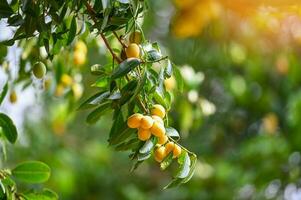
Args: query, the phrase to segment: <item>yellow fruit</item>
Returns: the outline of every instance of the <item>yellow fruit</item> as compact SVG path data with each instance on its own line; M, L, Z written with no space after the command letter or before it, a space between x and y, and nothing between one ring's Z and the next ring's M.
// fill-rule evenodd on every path
M168 154L173 151L173 150L175 146L174 142L168 142L165 146L166 150L166 154Z
M152 115L153 120L158 122L162 124L163 125L164 125L164 121L162 120L163 119L155 115Z
M154 120L149 116L143 116L140 123L140 127L144 129L149 129L153 126Z
M161 137L164 136L166 131L165 130L164 124L163 126L161 123L160 123L156 121L155 121L153 125L150 129L151 133L155 136L157 137Z
M85 63L86 59L86 54L81 51L75 51L73 56L73 60L75 65L83 65Z
M48 90L50 88L51 84L51 79L46 79L44 82L44 86L45 90Z
M164 136L158 138L158 144L163 145L164 144L168 141L168 137L166 135L162 135Z
M171 76L171 77L165 80L164 79L164 84L167 91L171 91L174 90L174 89L176 85L176 81L174 77L175 76Z
M58 97L62 96L64 92L65 88L64 85L60 84L59 83L56 87L55 92L55 96Z
M36 62L33 66L32 71L34 75L37 79L41 79L45 76L46 72L46 70L47 70L45 65L43 64L45 63L40 62Z
M151 114L154 115L158 116L163 119L165 115L165 108L162 106L158 104L157 104L155 105L154 105L151 111Z
M75 99L77 100L80 99L83 93L83 89L81 85L79 83L75 83L71 86L73 87L71 88Z
M75 45L74 50L80 52L84 52L82 53L87 54L87 48L86 44L82 41L78 41Z
M140 31L135 31L134 33L133 31L130 35L129 39L130 43L133 43L140 44L142 40L142 35Z
M138 113L136 113L132 115L128 118L127 123L128 127L133 128L139 128L140 126L141 118L142 120L143 115Z
M176 158L180 156L182 150L181 147L176 144L174 145L173 154L173 158Z
M155 156L155 160L158 162L160 162L165 158L166 154L165 148L166 147L162 146L156 149L154 154Z
M17 95L15 91L13 90L10 94L9 99L12 104L16 103L17 101Z
M63 74L61 77L61 80L60 81L62 85L68 87L66 86L71 86L73 84L73 80L71 76L67 74Z
M133 43L131 43L126 49L125 51L126 53L127 58L139 58L140 52L139 46L137 44Z
M138 136L139 140L144 141L148 140L151 136L151 134L150 130L146 129L139 128L138 131Z

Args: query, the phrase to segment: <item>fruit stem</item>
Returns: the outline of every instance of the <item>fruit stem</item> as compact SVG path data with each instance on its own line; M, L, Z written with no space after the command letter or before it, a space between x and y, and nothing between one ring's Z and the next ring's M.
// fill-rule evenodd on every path
M194 156L197 156L195 154L184 147L171 137L169 136L167 136L169 139L170 140L177 144L178 145L188 153Z
M127 46L121 39L114 30L113 32L114 36L118 39L119 43L124 47L122 48L127 48Z

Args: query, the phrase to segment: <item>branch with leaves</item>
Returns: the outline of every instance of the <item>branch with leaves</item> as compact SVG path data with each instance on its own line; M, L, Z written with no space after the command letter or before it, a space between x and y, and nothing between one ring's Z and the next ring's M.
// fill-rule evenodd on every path
M54 60L60 56L59 54L70 46L74 46L74 65L81 65L85 64L85 56L87 49L80 39L82 34L94 34L101 37L112 57L111 62L106 65L94 64L91 68L91 73L97 76L98 80L92 85L98 85L102 82L98 92L79 105L79 109L93 109L87 117L86 121L90 124L96 123L106 112L113 112L113 122L109 137L109 144L118 151L131 151L130 157L134 162L132 170L136 169L142 162L153 156L160 164L160 168L164 170L173 164L178 165L173 181L166 188L176 186L182 183L186 183L192 177L197 159L196 155L179 144L180 135L177 130L169 125L168 113L172 105L172 93L165 88L164 81L172 76L177 80L179 92L184 82L178 68L169 60L168 56L163 56L158 43L146 40L137 18L142 18L147 9L147 2L139 0L122 1L114 0L101 2L84 0L76 1L51 1L45 0L43 5L36 1L25 2L21 1L13 1L10 5L6 2L2 4L0 10L8 10L0 18L7 18L9 26L17 27L15 34L11 39L4 41L2 45L22 44L22 40L32 38L38 45L46 50L48 56L44 59L34 59L30 61L33 67L30 71L26 71L25 67L20 67L19 76L15 83L27 81L31 82L30 75L33 74L35 78L44 80L46 71L53 71L57 84L55 95L60 97L70 86L75 98L77 92L73 90L74 81L71 75L62 73L63 69L59 69L44 65L49 60ZM111 36L119 42L120 49L112 48L112 40ZM70 73L80 73L79 69L72 69Z

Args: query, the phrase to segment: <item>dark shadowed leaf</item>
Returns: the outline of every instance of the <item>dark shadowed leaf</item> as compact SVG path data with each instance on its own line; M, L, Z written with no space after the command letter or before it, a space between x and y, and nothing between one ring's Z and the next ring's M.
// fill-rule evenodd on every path
M0 113L0 127L2 127L2 132L3 130L4 135L9 142L14 144L17 138L17 130L13 122L6 114L2 113Z
M1 105L7 93L8 89L8 81L4 86L2 90L1 89L0 98L0 105Z
M129 58L127 59L121 63L119 65L115 70L112 75L111 78L114 79L119 78L124 76L129 72L139 65L141 61L139 60L141 59L133 58Z

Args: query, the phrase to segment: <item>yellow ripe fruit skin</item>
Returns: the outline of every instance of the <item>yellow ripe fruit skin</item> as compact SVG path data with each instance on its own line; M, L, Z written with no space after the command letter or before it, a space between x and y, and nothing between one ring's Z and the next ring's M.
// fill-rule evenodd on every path
M164 84L167 91L173 91L175 89L176 85L176 81L174 77L175 76L171 76L170 78L164 80Z
M152 115L154 115L158 116L163 119L165 115L165 109L162 105L156 104L155 104L152 109L151 112Z
M129 39L130 43L133 43L140 44L142 40L142 35L140 31L135 31L134 33L133 31L130 35Z
M73 80L71 76L67 74L63 74L61 77L61 80L60 81L63 86L67 87L72 85L73 84Z
M153 126L154 120L149 116L143 116L140 123L140 127L144 129L149 129Z
M136 113L132 115L128 118L127 123L128 127L133 128L139 128L140 126L141 118L142 120L143 115L138 113Z
M138 45L134 43L131 43L126 49L125 51L126 53L127 58L139 58L140 54L140 50Z
M151 134L150 130L146 129L139 128L138 131L138 139L142 141L146 141L146 140L150 139L151 135Z
M168 141L168 137L166 135L162 135L164 136L158 138L158 144L163 145L164 144Z
M87 54L88 49L87 48L86 44L82 41L79 41L75 44L74 49L75 51L82 52L85 54Z
M11 104L12 102L12 104L16 103L18 98L17 99L17 95L15 91L12 91L10 94L9 99Z
M164 136L166 131L164 125L163 125L160 123L156 121L155 121L153 125L150 129L151 133L155 136L160 138L160 137Z
M164 125L164 121L162 120L163 119L155 115L152 115L153 120L158 122L162 124L163 125Z
M174 145L173 154L173 158L175 158L179 157L182 151L181 147L176 144Z
M85 63L86 59L86 54L84 52L80 51L75 51L73 57L73 61L75 65L80 66L78 65L83 65Z
M174 142L169 142L165 145L166 151L167 155L168 154L173 151L173 150L175 146Z
M162 146L156 149L154 154L155 156L155 160L158 162L160 162L165 158L166 154L166 150L164 146Z
M58 97L62 96L64 92L65 88L63 84L62 85L61 83L57 85L55 91L55 96Z

